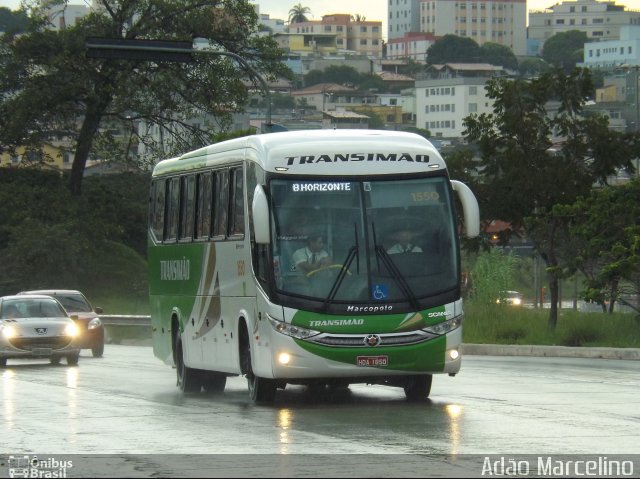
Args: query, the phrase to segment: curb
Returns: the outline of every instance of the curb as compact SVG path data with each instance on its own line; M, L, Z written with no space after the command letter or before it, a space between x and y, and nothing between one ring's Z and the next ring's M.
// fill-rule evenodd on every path
M579 347L553 346L519 345L482 344L461 344L461 354L472 355L515 356L554 357L566 357L600 359L640 360L640 349L635 348Z

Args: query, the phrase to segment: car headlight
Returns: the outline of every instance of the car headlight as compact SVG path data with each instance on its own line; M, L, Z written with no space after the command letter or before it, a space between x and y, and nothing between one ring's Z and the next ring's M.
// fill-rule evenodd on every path
M442 335L454 330L461 326L463 318L463 314L453 318L437 324L422 329L425 331L433 334Z
M320 334L320 332L293 325L280 320L275 319L268 315L267 316L270 323L274 330L282 334L298 339L304 339Z
M93 318L88 324L88 330L92 330L98 328L102 326L102 324L99 318Z
M15 327L8 325L2 325L1 327L0 325L0 330L3 337L8 340L13 338L17 336L17 331Z
M512 302L512 304L518 306L522 304L522 300L519 298L514 298Z
M65 326L64 334L68 336L74 337L78 336L79 332L79 331L78 327L74 324L69 324Z

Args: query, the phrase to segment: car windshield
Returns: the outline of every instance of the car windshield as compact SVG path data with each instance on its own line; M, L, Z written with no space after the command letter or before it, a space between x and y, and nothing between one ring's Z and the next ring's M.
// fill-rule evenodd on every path
M35 318L54 317L67 317L67 314L57 301L53 299L42 298L36 299L25 299L7 300L2 303L2 309L0 312L0 317L3 319Z
M281 179L271 181L270 188L274 214L273 254L276 265L276 287L281 293L329 302L341 301L369 303L373 301L391 301L415 304L416 299L448 291L457 286L456 239L453 218L453 208L446 176L415 179L366 181L308 181Z
M91 306L83 296L79 294L56 294L55 297L64 307L67 311L72 312L91 312L92 310Z

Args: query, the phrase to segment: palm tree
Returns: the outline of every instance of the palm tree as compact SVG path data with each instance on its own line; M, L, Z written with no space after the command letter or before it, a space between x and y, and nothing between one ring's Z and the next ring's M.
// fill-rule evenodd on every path
M302 6L303 5L299 3L289 10L289 24L299 23L309 21L306 15L311 13L310 7Z

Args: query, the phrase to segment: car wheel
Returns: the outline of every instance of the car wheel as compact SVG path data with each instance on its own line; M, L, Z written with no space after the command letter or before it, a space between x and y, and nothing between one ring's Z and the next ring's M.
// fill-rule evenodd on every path
M222 393L226 385L227 376L223 374L211 371L204 371L202 385L204 390L209 393Z
M61 360L61 357L51 357L50 360L50 364L55 365L56 365L60 364Z
M67 365L72 366L73 366L77 365L79 361L79 357L80 353L78 351L78 353L67 355L66 358Z
M0 367L5 367L7 363L7 358L0 358Z
M185 366L184 359L183 348L180 331L178 331L176 339L176 362L177 384L181 391L188 393L199 392L202 386L202 371Z
M406 398L411 401L419 401L426 400L429 396L432 383L432 375L419 375L408 377L404 386Z
M93 348L92 349L92 353L93 357L99 358L97 357L102 357L104 352L104 344L97 347Z

